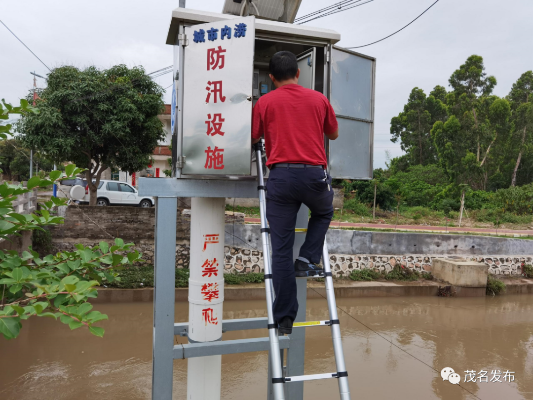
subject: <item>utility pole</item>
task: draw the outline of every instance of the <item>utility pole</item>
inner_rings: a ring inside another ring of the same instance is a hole
[[[33,75],[33,106],[35,106],[37,97],[36,91],[37,87],[36,82],[36,77],[41,77],[39,78],[45,79],[47,79],[35,73],[35,71],[29,73]],[[29,177],[32,178],[33,174],[33,149],[31,149],[30,152],[30,170]]]

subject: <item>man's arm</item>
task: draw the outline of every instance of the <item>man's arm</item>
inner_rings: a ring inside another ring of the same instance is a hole
[[[257,138],[253,138],[252,136],[252,145],[258,143],[261,139],[261,137]]]
[[[330,140],[334,140],[338,138],[339,134],[339,129],[337,128],[334,132],[330,134],[326,134],[326,137]]]

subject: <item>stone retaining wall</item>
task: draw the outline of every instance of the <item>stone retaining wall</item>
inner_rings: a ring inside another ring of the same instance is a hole
[[[334,277],[348,276],[352,271],[372,268],[384,272],[388,272],[398,265],[422,272],[422,271],[431,272],[432,268],[432,263],[435,258],[443,258],[442,255],[361,255],[330,254],[330,262]],[[225,273],[232,273],[236,274],[254,272],[259,273],[264,271],[262,251],[232,246],[225,246],[225,252],[224,269]],[[471,256],[464,257],[470,260],[484,263],[489,266],[489,273],[497,275],[520,275],[522,263],[533,264],[533,257],[529,256]],[[74,244],[81,243],[87,246],[97,245],[99,241],[93,240],[71,240],[65,241],[54,240],[54,251],[75,251]],[[176,268],[189,268],[190,248],[188,244],[176,244]],[[144,240],[137,243],[134,248],[142,253],[142,258],[148,264],[154,264],[154,254],[153,241]]]

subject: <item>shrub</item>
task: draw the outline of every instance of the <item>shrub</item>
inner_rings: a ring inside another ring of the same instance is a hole
[[[33,231],[32,238],[32,249],[37,252],[40,256],[44,256],[52,251],[52,235],[48,229],[38,229]]]
[[[390,280],[413,281],[418,280],[421,274],[416,271],[406,267],[397,265],[390,271],[385,275],[385,279]]]
[[[356,215],[365,216],[370,216],[371,212],[369,208],[365,205],[360,202],[357,198],[353,198],[346,201],[345,201],[344,205],[344,209],[352,212]]]
[[[499,295],[506,291],[506,285],[501,281],[489,274],[488,277],[487,281],[486,294],[494,296],[495,295]]]
[[[375,270],[371,269],[363,269],[361,270],[353,270],[349,276],[350,279],[354,281],[370,281],[378,279],[382,277],[381,273]]]
[[[260,283],[264,282],[264,274],[260,273],[248,273],[244,274],[232,273],[224,274],[224,280],[225,284],[232,285],[238,285],[242,283]]]
[[[150,287],[154,286],[154,265],[143,265],[141,266],[133,266],[120,270],[119,273],[120,281],[106,282],[106,286],[111,287],[129,289],[135,288]],[[188,287],[189,269],[185,268],[177,268],[175,274],[175,287],[178,288]]]
[[[528,265],[522,264],[522,275],[526,278],[533,278],[533,267],[532,265]]]

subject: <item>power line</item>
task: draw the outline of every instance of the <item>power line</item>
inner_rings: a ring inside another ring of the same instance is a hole
[[[389,35],[381,39],[368,44],[359,46],[351,47],[347,47],[347,49],[353,49],[365,47],[375,44],[384,40],[398,33],[410,25],[418,19],[437,3],[440,0],[436,0],[435,2],[414,19],[406,25],[400,29]]]
[[[49,67],[30,49],[21,39],[17,37],[13,31],[10,30],[4,22],[0,20],[0,23],[2,23],[10,33],[26,47],[49,71],[51,71]]]
[[[371,2],[375,0],[370,0],[360,4],[356,4],[355,3],[358,3],[363,0],[359,0],[354,3],[351,4],[355,4],[350,7],[347,7],[339,10],[333,11],[331,11],[327,13],[321,14],[313,18],[297,23],[300,25],[321,18],[338,13],[346,11],[350,9],[358,7]]]
[[[355,0],[344,0],[322,9],[318,10],[297,18],[295,19],[294,23],[296,23],[316,15],[329,11],[336,8],[339,9],[353,2]]]
[[[428,367],[434,371],[438,373],[440,372],[429,364],[412,354],[395,343],[390,339],[387,338],[364,323],[350,314],[349,312],[338,306],[335,307],[340,310],[350,318],[354,320],[368,329],[378,336],[386,341],[396,348],[410,356]],[[459,384],[458,386],[469,393],[476,398],[480,400],[480,398],[470,391],[464,386]],[[312,287],[310,287],[312,290],[324,299],[327,299],[321,293]]]

